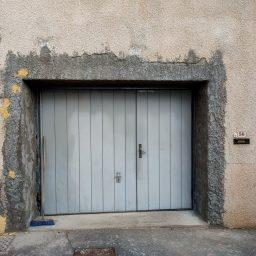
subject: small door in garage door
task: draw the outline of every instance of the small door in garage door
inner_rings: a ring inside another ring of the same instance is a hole
[[[46,91],[41,94],[41,133],[45,140],[45,158],[44,189],[45,199],[44,208],[46,214],[84,213],[95,212],[116,212],[144,210],[191,208],[191,97],[189,92],[185,91],[90,91],[76,90],[74,91]]]
[[[179,209],[191,208],[191,94],[187,91],[149,91],[139,91],[137,95],[137,142],[139,147],[139,151],[137,163],[137,210]]]

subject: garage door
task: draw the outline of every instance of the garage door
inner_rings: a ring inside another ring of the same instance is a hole
[[[41,134],[45,142],[45,155],[44,192],[45,197],[44,208],[46,214],[86,213],[95,212],[118,212],[142,210],[181,209],[191,208],[191,95],[189,91],[154,91],[150,90],[138,91],[97,91],[76,90],[72,91],[44,91],[41,95]]]

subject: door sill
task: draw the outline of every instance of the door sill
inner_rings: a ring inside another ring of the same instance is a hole
[[[164,211],[142,212],[109,213],[93,214],[64,215],[52,216],[46,217],[55,220],[55,226],[30,227],[29,230],[31,231],[46,230],[72,230],[105,229],[118,229],[141,228],[180,227],[205,227],[209,225],[204,221],[192,210],[187,210],[183,211]]]

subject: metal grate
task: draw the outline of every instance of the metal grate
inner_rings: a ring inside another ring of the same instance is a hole
[[[15,236],[13,235],[7,235],[9,234],[1,236],[0,237],[0,252],[6,252]]]
[[[87,249],[79,249],[75,250],[74,254],[72,255],[77,256],[116,256],[115,248],[91,248]]]

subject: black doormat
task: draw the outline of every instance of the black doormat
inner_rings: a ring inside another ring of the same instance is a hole
[[[73,255],[76,256],[116,256],[115,248],[90,248],[88,249],[77,249],[75,250]]]

